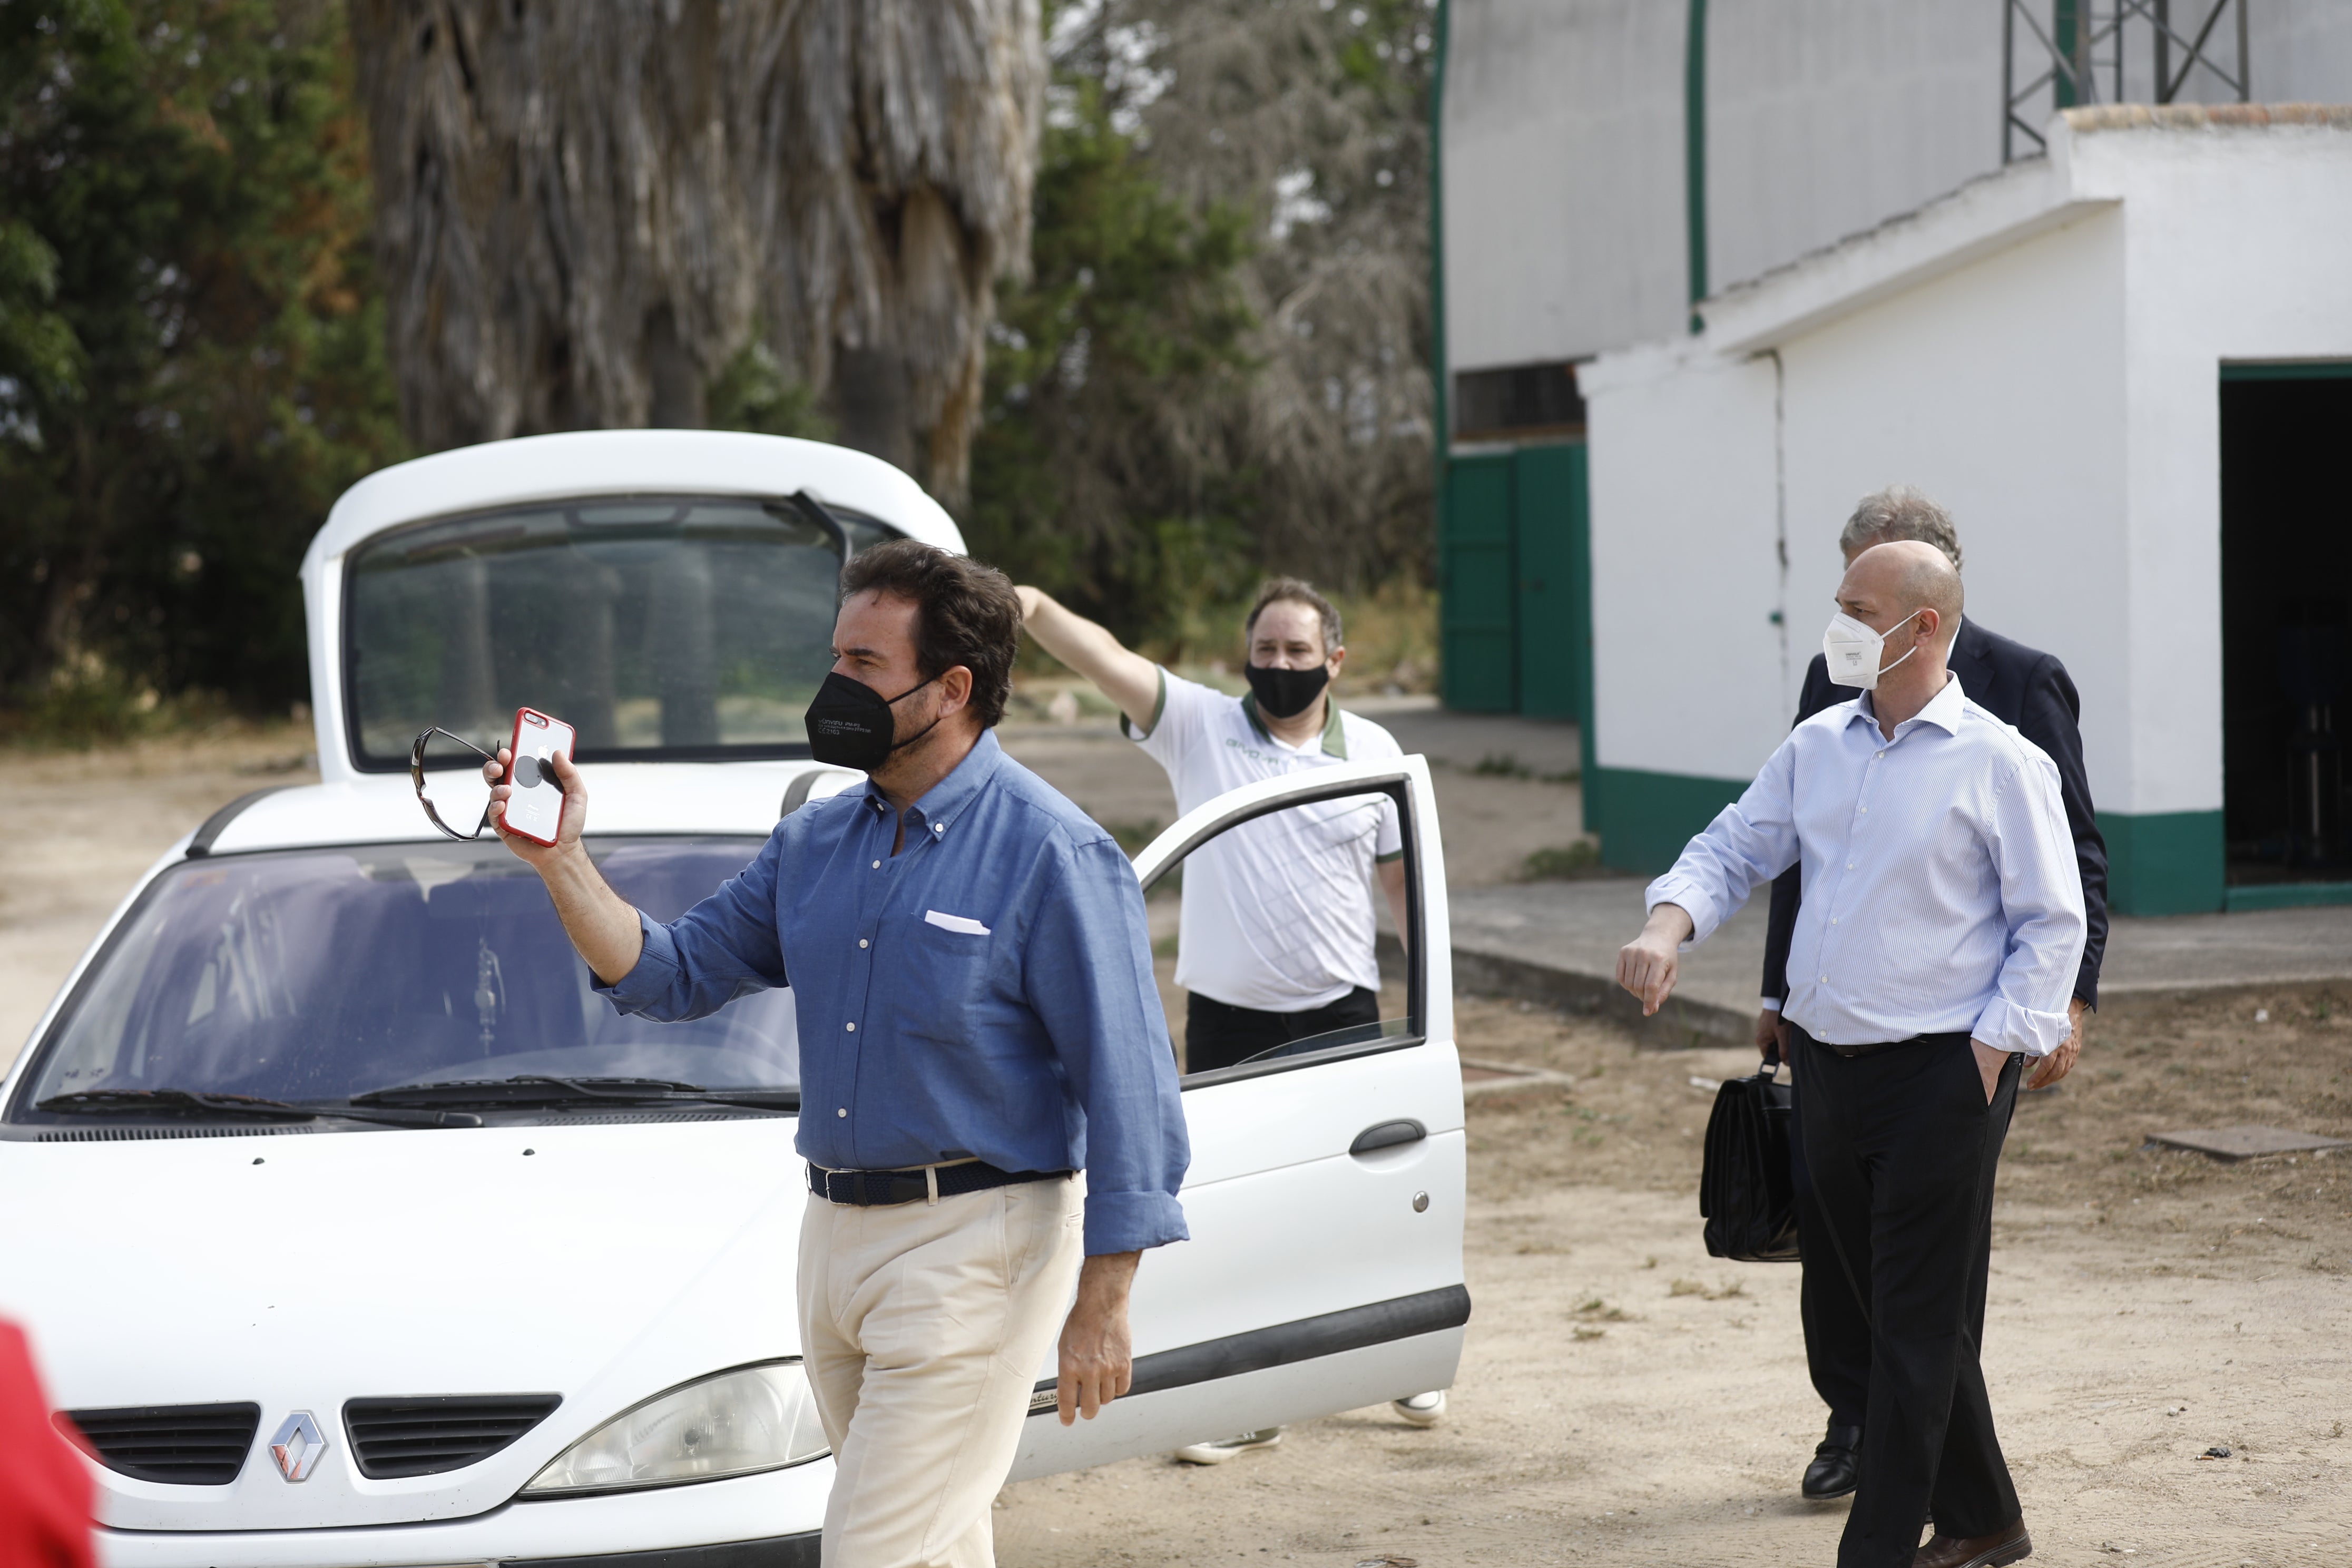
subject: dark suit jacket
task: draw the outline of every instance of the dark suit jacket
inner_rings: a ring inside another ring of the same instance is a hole
[[[2108,926],[2105,848],[2095,818],[2082,757],[2078,694],[2060,659],[1986,630],[1964,616],[1948,662],[1969,699],[2004,721],[2049,755],[2058,771],[2063,803],[2076,847],[2087,919],[2086,942],[2074,994],[2094,1007]],[[1761,995],[1786,998],[1786,963],[1801,896],[1801,868],[1791,868],[1773,884]],[[1809,667],[1796,722],[1800,722],[1859,693],[1830,683],[1823,658],[1817,654]]]

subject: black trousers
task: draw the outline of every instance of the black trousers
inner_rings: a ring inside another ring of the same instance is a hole
[[[1811,1186],[1802,1135],[1803,1097],[1801,1085],[1791,1094],[1790,1154],[1801,1258],[1801,1316],[1810,1376],[1835,1426],[1863,1426],[1868,1394],[1870,1334],[1864,1308],[1842,1271]],[[2015,1106],[2013,1093],[1996,1099],[1997,1125],[1988,1144],[1981,1202],[1982,1219],[1968,1289],[1969,1329],[1981,1352],[1988,1287],[1995,1171]]]
[[[1226,1005],[1196,993],[1188,994],[1185,1070],[1192,1074],[1236,1064],[1265,1051],[1316,1034],[1379,1022],[1379,1003],[1376,992],[1360,985],[1344,997],[1320,1007],[1292,1013],[1265,1011]]]
[[[1839,1568],[1908,1568],[1925,1515],[1948,1535],[1991,1534],[2020,1516],[2020,1504],[1997,1439],[1971,1320],[1970,1287],[1988,1227],[1988,1194],[2020,1074],[2019,1058],[2005,1063],[1990,1106],[1966,1035],[1924,1037],[1846,1058],[1793,1028],[1805,1111],[1801,1130],[1813,1200],[1830,1246],[1812,1249],[1844,1278],[1867,1320],[1869,1356],[1858,1489],[1840,1545]]]

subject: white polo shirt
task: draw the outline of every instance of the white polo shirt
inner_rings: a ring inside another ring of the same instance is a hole
[[[1176,984],[1226,1005],[1287,1014],[1328,1005],[1359,986],[1378,990],[1380,980],[1375,955],[1374,865],[1402,856],[1401,833],[1393,800],[1376,794],[1289,808],[1231,829],[1185,859]],[[1123,729],[1169,773],[1181,815],[1241,785],[1354,761],[1386,759],[1402,755],[1388,731],[1327,700],[1326,727],[1307,747],[1294,748],[1273,737],[1259,719],[1253,697],[1233,698],[1161,669],[1153,721],[1139,738],[1123,718]]]

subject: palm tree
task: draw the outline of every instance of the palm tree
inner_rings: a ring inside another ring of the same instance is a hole
[[[705,423],[707,387],[748,343],[761,340],[789,374],[820,395],[842,441],[897,461],[952,506],[961,500],[996,279],[1026,268],[1034,155],[1045,79],[1037,0],[353,0],[352,23],[373,142],[378,243],[404,423],[425,449],[557,429]]]

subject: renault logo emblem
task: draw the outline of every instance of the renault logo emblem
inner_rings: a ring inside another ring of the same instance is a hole
[[[289,1415],[270,1440],[270,1452],[284,1479],[290,1483],[300,1483],[309,1478],[328,1445],[311,1414],[299,1411]]]

